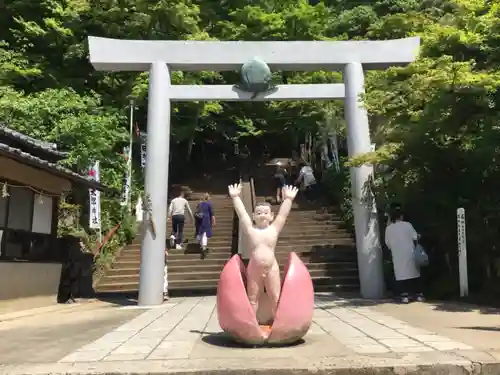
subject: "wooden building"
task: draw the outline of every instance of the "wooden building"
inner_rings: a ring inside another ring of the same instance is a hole
[[[34,139],[4,126],[0,124],[0,300],[34,296],[56,295],[61,271],[61,261],[64,249],[59,245],[57,238],[58,206],[61,194],[77,186],[101,190],[103,186],[92,180],[91,176],[84,176],[61,166],[57,162],[65,158],[66,153],[57,150],[56,145]]]

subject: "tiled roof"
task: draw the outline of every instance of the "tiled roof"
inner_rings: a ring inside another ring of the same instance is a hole
[[[9,128],[4,125],[0,124],[0,134],[6,135],[16,139],[28,145],[45,151],[61,157],[64,157],[68,155],[68,153],[57,150],[57,144],[41,141],[36,139]]]
[[[92,179],[91,176],[84,176],[74,172],[67,168],[58,165],[27,153],[19,149],[11,147],[0,142],[0,153],[10,158],[16,159],[26,164],[29,164],[35,167],[46,170],[54,174],[83,185],[86,187],[101,190],[105,190],[104,186]]]

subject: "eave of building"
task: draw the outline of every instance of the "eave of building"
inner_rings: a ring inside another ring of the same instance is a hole
[[[107,188],[101,184],[93,180],[89,176],[88,178],[61,166],[32,155],[16,148],[11,147],[0,142],[0,155],[9,158],[38,169],[44,170],[49,173],[70,181],[74,183],[82,185],[87,188],[95,189],[101,191],[107,190]]]
[[[48,142],[40,141],[5,126],[0,124],[0,135],[7,137],[20,142],[31,148],[47,153],[51,154],[60,158],[67,157],[68,153],[56,149],[56,145],[52,143]]]

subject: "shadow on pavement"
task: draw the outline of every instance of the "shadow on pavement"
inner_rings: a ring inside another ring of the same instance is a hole
[[[384,298],[376,300],[364,299],[359,296],[359,294],[349,293],[318,293],[316,296],[316,300],[320,302],[330,302],[335,303],[330,306],[328,305],[322,305],[321,308],[346,307],[366,307],[382,305],[388,305],[399,304],[399,302],[392,298]],[[425,304],[434,310],[446,312],[473,312],[475,311],[482,314],[492,314],[496,315],[500,314],[500,308],[492,307],[465,301],[451,301],[426,300]]]
[[[431,301],[429,302],[435,310],[449,312],[471,312],[476,311],[482,314],[500,314],[500,309],[495,307],[487,306],[480,304],[476,304],[468,302],[464,302],[448,301],[450,302],[442,301]]]
[[[496,327],[480,326],[473,326],[469,327],[453,327],[458,329],[473,330],[487,331],[496,332],[500,332],[500,327]]]
[[[137,296],[133,296],[125,294],[116,293],[110,294],[99,294],[95,297],[100,301],[111,304],[117,306],[134,306],[138,305]]]

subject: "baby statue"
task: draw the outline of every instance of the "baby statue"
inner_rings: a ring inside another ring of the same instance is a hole
[[[250,304],[257,315],[260,294],[265,290],[272,305],[272,314],[275,315],[280,295],[281,288],[280,271],[275,255],[275,248],[279,234],[284,226],[287,217],[292,207],[292,201],[297,196],[298,188],[291,186],[283,186],[283,201],[278,213],[275,218],[269,203],[258,203],[255,208],[253,215],[254,226],[251,219],[248,214],[240,197],[242,187],[241,184],[229,185],[229,194],[233,201],[235,210],[244,229],[248,236],[250,249],[251,253],[247,270],[247,292]]]

